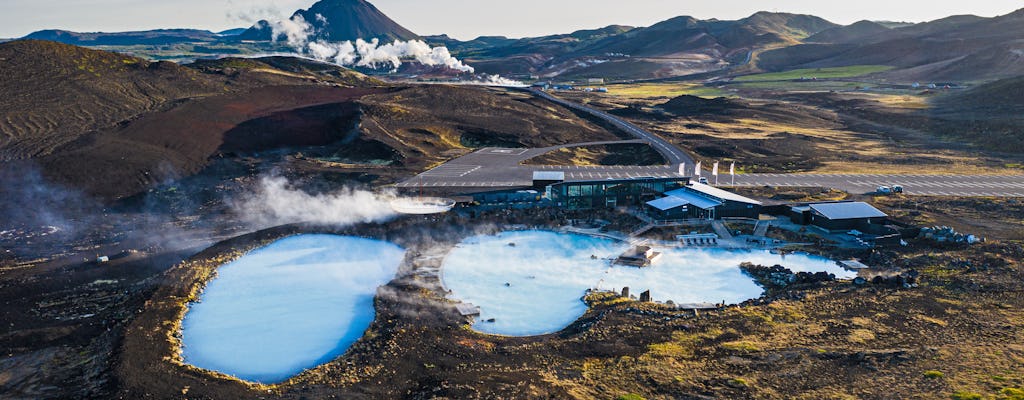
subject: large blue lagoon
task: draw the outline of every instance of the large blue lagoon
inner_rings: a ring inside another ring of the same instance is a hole
[[[644,269],[610,265],[609,258],[617,256],[629,246],[613,240],[574,234],[563,234],[546,231],[519,231],[469,238],[454,249],[445,260],[442,272],[443,284],[451,291],[454,298],[480,306],[481,316],[473,327],[480,332],[513,336],[531,336],[559,331],[580,317],[587,309],[581,298],[588,288],[617,289],[629,286],[634,293],[649,289],[654,300],[681,303],[737,303],[760,296],[764,291],[740,270],[739,265],[744,262],[766,265],[782,265],[796,272],[830,272],[841,278],[853,278],[855,274],[824,258],[799,254],[779,255],[764,251],[741,251],[717,249],[680,248],[655,249],[665,254],[654,266]]]
[[[388,242],[332,235],[301,235],[280,240],[219,268],[217,277],[209,283],[201,296],[201,301],[190,305],[182,324],[183,357],[186,363],[201,368],[220,372],[245,380],[262,383],[279,383],[307,369],[329,361],[344,353],[350,345],[360,338],[373,320],[375,314],[373,301],[377,288],[393,279],[406,251]]]

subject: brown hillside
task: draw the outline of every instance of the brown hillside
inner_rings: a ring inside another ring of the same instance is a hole
[[[427,85],[408,88],[396,92],[365,97],[360,100],[364,112],[360,130],[365,138],[384,143],[401,154],[406,167],[416,171],[481,147],[542,147],[564,144],[619,139],[614,134],[579,117],[569,110],[524,94],[480,87]]]
[[[962,93],[941,98],[935,102],[945,109],[953,108],[964,109],[983,109],[998,113],[1017,113],[1016,117],[1024,119],[1024,74],[1020,76],[1001,80],[982,85]]]
[[[993,18],[969,16],[954,16],[930,22],[886,31],[875,25],[873,29],[878,32],[846,43],[803,45],[778,49],[761,54],[758,65],[768,70],[833,67],[856,65],[889,65],[897,68],[881,75],[891,80],[932,82],[941,81],[971,82],[1005,78],[1021,74],[1021,60],[1024,56],[1024,10]],[[812,36],[809,41],[826,41]],[[827,31],[821,35],[828,37],[833,35]],[[867,34],[870,29],[863,29]]]
[[[124,55],[44,41],[26,40],[0,44],[0,94],[0,107],[3,117],[0,121],[0,161],[27,158],[51,153],[55,148],[93,130],[108,127],[147,111],[157,110],[175,100],[218,93],[224,90],[222,84],[195,71],[169,62],[152,62]]]
[[[880,36],[891,32],[891,29],[881,24],[872,21],[862,20],[850,25],[835,27],[822,31],[807,38],[804,42],[811,43],[854,43],[870,41],[872,37]]]
[[[333,64],[302,58],[277,56],[258,58],[235,58],[231,57],[212,60],[198,60],[185,66],[210,74],[220,75],[229,80],[228,85],[245,87],[259,86],[324,83],[347,86],[383,86],[383,82],[368,77],[358,72]]]
[[[84,136],[49,155],[34,159],[48,180],[103,198],[111,199],[129,196],[170,179],[188,176],[201,171],[220,152],[257,152],[291,146],[325,145],[341,140],[346,133],[344,128],[354,124],[357,112],[350,102],[362,95],[382,91],[378,89],[346,88],[292,85],[288,86],[270,86],[194,100],[169,109],[150,113],[121,126]]]

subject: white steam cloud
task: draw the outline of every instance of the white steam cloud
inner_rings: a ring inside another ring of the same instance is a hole
[[[505,78],[499,75],[495,75],[483,74],[480,83],[487,85],[500,86],[519,87],[523,87],[528,86],[523,82],[516,80]]]
[[[276,21],[269,23],[272,30],[272,40],[276,42],[283,38],[289,46],[298,49],[306,46],[309,41],[309,37],[314,33],[313,27],[302,16],[298,14],[289,19]]]
[[[422,41],[417,40],[407,41],[396,41],[386,44],[382,44],[376,38],[369,41],[358,39],[356,41],[330,42],[320,40],[298,46],[294,46],[299,53],[304,53],[318,60],[346,66],[352,66],[374,68],[389,68],[396,71],[406,60],[414,60],[426,66],[445,67],[453,70],[472,73],[474,69],[451,55],[450,51],[445,47],[432,47]]]
[[[475,69],[454,57],[446,47],[432,47],[420,40],[398,41],[383,45],[377,38],[367,41],[359,38],[355,41],[330,42],[319,40],[311,42],[310,38],[315,34],[315,28],[299,14],[289,19],[270,22],[273,42],[283,41],[298,53],[307,55],[321,61],[329,62],[344,66],[398,69],[405,60],[413,60],[427,66],[444,67],[458,71],[472,73]],[[316,20],[325,25],[328,19],[317,13]]]
[[[344,225],[387,220],[397,215],[390,205],[395,196],[384,195],[362,190],[344,189],[333,193],[321,194],[310,194],[295,187],[285,178],[278,176],[263,177],[255,192],[235,201],[231,202],[235,213],[248,222],[259,227],[266,227],[303,222],[313,222],[325,224]]]

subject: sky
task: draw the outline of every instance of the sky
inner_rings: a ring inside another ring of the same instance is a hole
[[[372,0],[373,4],[400,24],[420,35],[446,34],[465,41],[481,35],[496,35],[512,37],[539,36],[601,27],[613,24],[645,26],[679,15],[690,15],[698,18],[739,19],[760,10],[812,14],[837,23],[848,24],[862,19],[922,22],[959,14],[971,14],[988,17],[1005,14],[1024,7],[1022,0],[933,0],[929,1],[869,0],[850,1],[788,0],[474,0]],[[217,31],[230,28],[247,27],[260,18],[274,19],[286,17],[299,8],[307,8],[316,0],[177,0],[169,1],[133,0],[2,0],[0,6],[0,37],[20,37],[40,29],[63,29],[77,31],[119,31],[164,28],[197,28]]]

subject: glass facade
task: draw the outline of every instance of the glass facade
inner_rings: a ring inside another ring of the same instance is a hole
[[[640,206],[649,201],[659,197],[663,193],[684,187],[690,181],[686,178],[651,178],[643,179],[568,182],[550,185],[547,189],[547,197],[557,205],[571,209],[609,208],[631,206]]]

